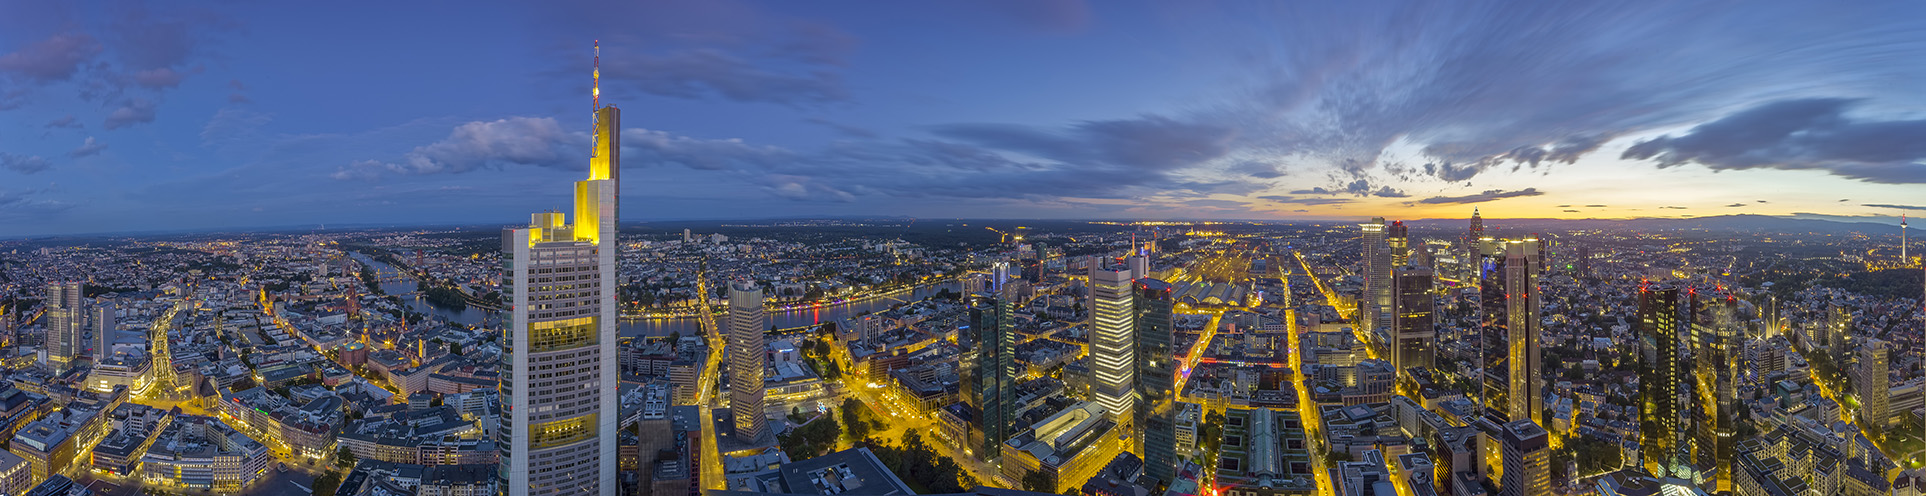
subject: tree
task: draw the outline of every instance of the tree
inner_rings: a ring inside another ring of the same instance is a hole
[[[843,421],[852,439],[863,439],[867,437],[870,431],[868,423],[862,420],[860,412],[865,407],[860,400],[853,398],[846,398],[842,406],[841,414]]]
[[[1024,490],[1038,492],[1055,493],[1054,485],[1048,476],[1040,470],[1028,471],[1022,478],[1020,482]]]
[[[343,447],[338,450],[337,455],[337,464],[343,468],[351,469],[357,463],[357,459],[348,448]]]
[[[326,496],[334,494],[340,485],[342,477],[339,473],[331,471],[315,479],[313,487],[313,494],[319,496]]]

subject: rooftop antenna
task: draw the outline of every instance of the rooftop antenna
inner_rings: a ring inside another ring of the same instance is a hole
[[[1908,226],[1905,215],[1902,213],[1900,225],[1902,231],[1901,254],[1900,262],[1902,267],[1910,264],[1910,260],[1907,255],[1907,230]]]
[[[593,77],[592,90],[591,125],[592,132],[591,157],[596,156],[599,152],[599,132],[593,131],[599,129],[599,117],[598,112],[600,108],[599,101],[599,39],[594,41]]]

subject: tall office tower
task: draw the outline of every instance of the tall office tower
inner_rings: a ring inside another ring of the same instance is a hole
[[[83,346],[82,337],[86,315],[82,301],[83,285],[79,282],[51,283],[47,289],[45,300],[47,320],[45,343],[45,363],[57,371],[64,371],[71,367],[71,362],[78,357]]]
[[[1090,314],[1092,321],[1089,354],[1093,378],[1092,386],[1094,401],[1103,406],[1116,424],[1126,424],[1133,419],[1135,375],[1135,354],[1132,284],[1128,271],[1093,263],[1090,270],[1091,294]]]
[[[1158,279],[1143,278],[1136,280],[1133,291],[1134,301],[1136,383],[1135,390],[1140,397],[1136,417],[1139,434],[1132,439],[1145,464],[1144,473],[1163,483],[1173,482],[1179,459],[1176,454],[1175,381],[1178,370],[1174,339],[1172,286]]]
[[[1580,245],[1577,249],[1576,271],[1578,276],[1588,278],[1592,276],[1591,265],[1591,259],[1592,257],[1590,245]]]
[[[1696,387],[1702,419],[1697,424],[1696,462],[1700,473],[1708,475],[1710,491],[1732,491],[1732,462],[1737,444],[1736,433],[1738,408],[1737,391],[1745,337],[1742,328],[1740,302],[1729,293],[1720,298],[1711,298],[1701,302],[1702,309],[1694,317],[1694,350]]]
[[[1006,286],[1002,277],[997,277],[985,293],[974,295],[970,311],[971,332],[974,336],[975,366],[972,373],[973,393],[977,398],[978,418],[983,436],[983,445],[974,448],[976,456],[985,460],[995,459],[1001,455],[1001,443],[1013,436],[1017,402],[1015,348],[1015,315],[1017,311],[1017,298],[1012,287]],[[1000,262],[996,273],[1001,274],[1007,271]]]
[[[619,109],[599,106],[599,97],[594,110],[594,140],[587,179],[575,183],[575,217],[570,225],[561,212],[534,213],[529,227],[503,230],[504,293],[509,299],[509,326],[504,338],[503,369],[497,387],[506,404],[496,434],[500,462],[496,480],[499,493],[510,496],[595,494],[613,496],[617,491],[618,357],[617,352],[616,266],[617,186],[619,178]]]
[[[1368,330],[1373,343],[1381,343],[1390,336],[1392,296],[1390,276],[1392,270],[1390,246],[1386,242],[1386,223],[1381,216],[1359,226],[1362,231],[1365,302],[1360,302],[1360,327]]]
[[[1411,247],[1407,226],[1400,221],[1395,221],[1386,227],[1386,241],[1389,247],[1391,267],[1402,267],[1411,264]]]
[[[1684,461],[1679,453],[1685,449],[1680,421],[1679,386],[1682,379],[1679,351],[1681,340],[1689,329],[1693,294],[1668,285],[1647,285],[1639,289],[1638,312],[1642,363],[1640,368],[1641,400],[1640,404],[1641,449],[1647,470],[1659,477],[1684,475]]]
[[[114,300],[106,299],[96,299],[90,313],[91,317],[93,340],[93,357],[97,363],[112,355],[111,349],[113,338],[117,325],[117,304]]]
[[[1132,279],[1140,279],[1149,277],[1149,262],[1148,257],[1140,253],[1136,253],[1126,257],[1126,264]]]
[[[726,352],[730,368],[730,404],[735,435],[738,440],[747,442],[759,439],[767,429],[764,409],[765,391],[764,381],[767,362],[764,335],[768,328],[762,290],[751,281],[743,280],[730,284],[728,338]]]
[[[1483,405],[1487,415],[1496,416],[1502,423],[1520,419],[1541,422],[1543,406],[1540,337],[1540,292],[1536,285],[1538,266],[1536,240],[1485,239],[1480,241],[1478,272],[1481,320],[1481,360],[1485,372]]]
[[[1552,494],[1549,474],[1551,450],[1547,431],[1534,422],[1520,419],[1503,424],[1499,439],[1503,468],[1499,496],[1534,496]]]
[[[1888,369],[1889,365],[1889,344],[1883,340],[1870,338],[1862,341],[1859,347],[1859,363],[1858,374],[1854,382],[1861,404],[1861,423],[1885,429],[1890,422]]]
[[[1432,268],[1406,265],[1398,268],[1393,277],[1395,311],[1393,316],[1394,342],[1392,349],[1392,362],[1396,366],[1401,377],[1412,367],[1431,368],[1434,364],[1435,314],[1434,274]]]

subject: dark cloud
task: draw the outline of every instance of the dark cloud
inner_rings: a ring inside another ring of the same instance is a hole
[[[1418,203],[1429,204],[1464,204],[1488,202],[1508,198],[1538,196],[1545,194],[1533,188],[1527,188],[1522,190],[1511,191],[1497,190],[1487,190],[1478,194],[1459,196],[1438,196],[1426,198],[1418,201]]]
[[[1753,102],[1762,94],[1816,94],[1841,88],[1891,87],[1874,81],[1916,80],[1920,73],[1911,68],[1923,44],[1914,20],[1926,12],[1918,5],[1887,5],[1847,13],[1814,4],[1780,3],[1753,9],[1729,9],[1715,3],[1669,4],[1556,4],[1478,1],[1465,3],[1279,2],[1230,9],[1249,26],[1213,27],[1242,42],[1239,61],[1257,69],[1263,82],[1248,99],[1225,105],[1236,122],[1251,122],[1245,134],[1262,137],[1266,147],[1319,159],[1348,180],[1379,175],[1373,168],[1395,144],[1416,145],[1430,164],[1416,169],[1443,182],[1461,183],[1489,171],[1573,163],[1616,138],[1663,127],[1702,121],[1718,109]],[[1849,36],[1825,30],[1787,30],[1816,23],[1859,26]],[[1656,53],[1682,46],[1694,47],[1693,54],[1670,57],[1626,56],[1630,53]],[[1911,98],[1907,92],[1881,89],[1888,97]]]
[[[1714,170],[1771,169],[1796,170],[1823,170],[1835,175],[1868,182],[1898,184],[1926,183],[1926,134],[1926,120],[1856,120],[1844,115],[1856,100],[1829,98],[1812,98],[1767,103],[1697,126],[1681,136],[1666,136],[1637,143],[1626,150],[1620,158],[1656,161],[1661,168],[1696,162]]]
[[[1566,209],[1567,210],[1563,210],[1563,212],[1570,213],[1582,212],[1580,210]]]
[[[71,79],[85,62],[101,51],[101,44],[91,36],[84,33],[63,33],[28,45],[18,50],[0,56],[0,72],[19,80],[35,83],[46,83]]]
[[[1662,209],[1688,209],[1688,207],[1680,206],[1663,206]]]
[[[1257,161],[1244,161],[1232,165],[1228,170],[1233,173],[1261,179],[1273,179],[1288,175],[1281,165]]]
[[[1880,208],[1905,209],[1908,210],[1926,210],[1926,206],[1914,205],[1882,204],[1863,204],[1864,206]]]
[[[959,124],[932,127],[932,132],[938,136],[965,141],[989,148],[1021,153],[1069,164],[1106,165],[1123,169],[1161,172],[1200,165],[1223,156],[1229,152],[1238,131],[1227,127],[1202,123],[1180,121],[1164,116],[1147,115],[1132,119],[1085,121],[1074,124],[1061,133],[1022,126],[995,124]]]
[[[1766,200],[1756,200],[1757,203],[1770,203]]]
[[[107,143],[98,142],[94,137],[90,136],[85,139],[82,145],[69,152],[69,156],[75,158],[85,157],[95,155],[107,149]]]
[[[1750,204],[1740,203],[1732,203],[1734,204],[1729,204],[1725,206],[1727,207],[1745,207],[1749,205]]]
[[[41,156],[33,156],[19,155],[0,151],[0,168],[8,169],[21,174],[31,174],[45,170],[51,167],[51,162]]]
[[[1592,204],[1588,205],[1585,205],[1585,207],[1592,208],[1603,208],[1608,207],[1607,205],[1599,204]]]
[[[1289,196],[1275,195],[1268,196],[1258,196],[1259,199],[1267,200],[1278,203],[1306,205],[1330,205],[1352,203],[1356,200],[1344,198],[1305,198]]]
[[[155,102],[144,98],[135,98],[126,102],[107,116],[103,124],[104,128],[108,130],[113,130],[133,125],[152,122],[156,117],[157,106]]]
[[[1322,195],[1329,195],[1336,194],[1336,192],[1320,187],[1315,187],[1311,189],[1290,191],[1290,194],[1297,195],[1311,194]]]
[[[1373,193],[1373,196],[1391,198],[1402,198],[1409,197],[1410,195],[1400,190],[1394,189],[1388,186],[1384,186]]]

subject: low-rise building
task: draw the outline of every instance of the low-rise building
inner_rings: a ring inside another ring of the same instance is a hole
[[[164,488],[205,490],[228,493],[241,491],[265,474],[273,458],[266,446],[234,429],[223,421],[212,417],[181,415],[168,425],[141,458],[140,471],[142,482]]]

